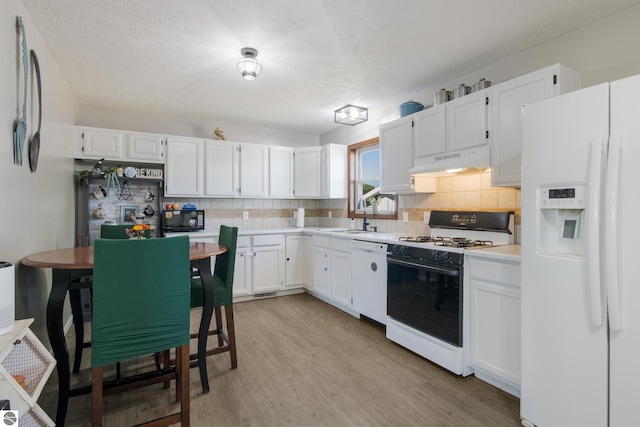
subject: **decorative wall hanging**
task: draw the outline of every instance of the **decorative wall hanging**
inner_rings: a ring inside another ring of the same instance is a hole
[[[26,38],[24,27],[20,16],[18,16],[16,22],[17,30],[22,36],[22,57],[24,72],[24,95],[22,107],[22,117],[16,120],[14,128],[14,136],[13,140],[14,144],[14,164],[18,165],[22,165],[23,149],[27,131],[26,114],[27,92],[28,66],[28,54]]]
[[[39,64],[35,51],[31,49],[31,59],[34,65],[37,84],[38,102],[38,122],[37,129],[29,144],[29,160],[31,172],[36,172],[40,146],[40,133],[42,118],[42,101],[41,78]]]

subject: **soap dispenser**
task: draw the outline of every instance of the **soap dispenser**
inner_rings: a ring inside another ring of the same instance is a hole
[[[356,228],[356,226],[355,219],[351,218],[353,219],[350,219],[349,228],[351,230],[355,230]]]

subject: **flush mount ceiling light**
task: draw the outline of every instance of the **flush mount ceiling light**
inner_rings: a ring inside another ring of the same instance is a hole
[[[359,107],[354,105],[349,104],[335,111],[335,123],[343,124],[353,126],[360,123],[364,122],[368,120],[368,109],[363,107]]]
[[[260,74],[262,70],[262,66],[256,58],[258,54],[257,50],[253,48],[246,47],[241,49],[242,58],[239,59],[237,63],[237,67],[243,78],[247,80],[255,80]]]

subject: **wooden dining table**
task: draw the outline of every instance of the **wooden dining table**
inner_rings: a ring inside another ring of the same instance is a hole
[[[20,261],[24,266],[52,269],[52,284],[47,305],[47,329],[50,342],[57,365],[57,372],[59,387],[56,421],[56,426],[64,426],[69,398],[91,392],[91,385],[70,389],[70,371],[68,350],[64,333],[63,307],[66,296],[72,286],[76,286],[80,283],[92,283],[81,279],[93,276],[94,250],[93,246],[85,246],[42,252],[27,256]],[[213,276],[211,270],[211,257],[227,252],[226,246],[210,243],[190,242],[191,267],[197,270],[203,281],[204,296],[201,321],[199,326],[197,364],[199,368],[204,391],[208,391],[206,364],[206,347],[209,327],[214,308]],[[76,334],[83,333],[82,319],[74,319],[76,326]],[[75,317],[79,310],[73,310]]]

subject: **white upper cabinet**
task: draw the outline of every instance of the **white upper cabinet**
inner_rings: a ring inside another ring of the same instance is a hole
[[[118,160],[123,160],[123,145],[124,135],[123,131],[118,130],[83,127],[75,127],[76,151],[76,157],[93,159]]]
[[[268,146],[264,145],[240,143],[240,195],[244,197],[266,197],[268,194]]]
[[[310,198],[347,198],[347,145],[329,144],[323,146],[295,148],[294,155],[294,193],[297,198],[305,197]]]
[[[177,137],[169,137],[167,141],[167,152],[165,178],[165,196],[201,196],[203,192],[204,162],[204,140],[195,138]]]
[[[381,182],[381,193],[399,193],[412,191],[411,182],[411,176],[409,172],[413,165],[413,116],[407,116],[386,124],[380,127]]]
[[[294,193],[296,197],[322,197],[322,180],[321,176],[322,164],[322,160],[321,147],[311,147],[295,148],[294,153]]]
[[[331,198],[347,198],[347,145],[328,144],[321,147],[321,176],[322,197]]]
[[[519,187],[521,180],[521,144],[522,122],[522,106],[572,91],[580,88],[580,74],[560,64],[557,64],[502,83],[492,88],[492,99],[491,106],[493,119],[491,164],[492,170],[492,186],[496,187],[500,186]]]
[[[157,163],[164,163],[164,152],[163,148],[165,139],[165,135],[133,132],[127,132],[128,150],[127,159],[134,160]]]
[[[103,158],[108,161],[124,161],[151,163],[164,163],[164,148],[165,136],[156,134],[90,127],[76,126],[74,130],[75,148],[75,157],[83,159],[99,159]]]
[[[429,135],[443,133],[436,129],[439,125],[439,121],[444,119],[443,117],[429,116],[424,121],[420,121],[421,127],[413,126],[419,120],[417,115],[410,115],[386,124],[380,127],[381,180],[381,193],[433,193],[436,189],[436,177],[413,177],[409,172],[414,163],[414,141],[421,137],[420,144],[423,153],[436,149],[429,146]],[[431,125],[435,129],[428,129]],[[422,113],[419,117],[425,117]]]
[[[294,170],[294,148],[290,147],[282,147],[270,146],[269,151],[269,197],[289,198],[293,198]]]
[[[205,140],[205,182],[204,195],[221,197],[228,196],[237,196],[239,193],[239,144],[226,141]]]
[[[440,105],[435,107],[423,110],[415,114],[414,119],[414,140],[415,158],[417,163],[422,158],[445,152],[446,148],[446,105]]]
[[[446,136],[447,146],[447,151],[455,151],[487,144],[488,140],[487,114],[488,96],[487,91],[480,91],[454,100],[444,104],[447,110],[446,119],[446,124],[447,132]]]

